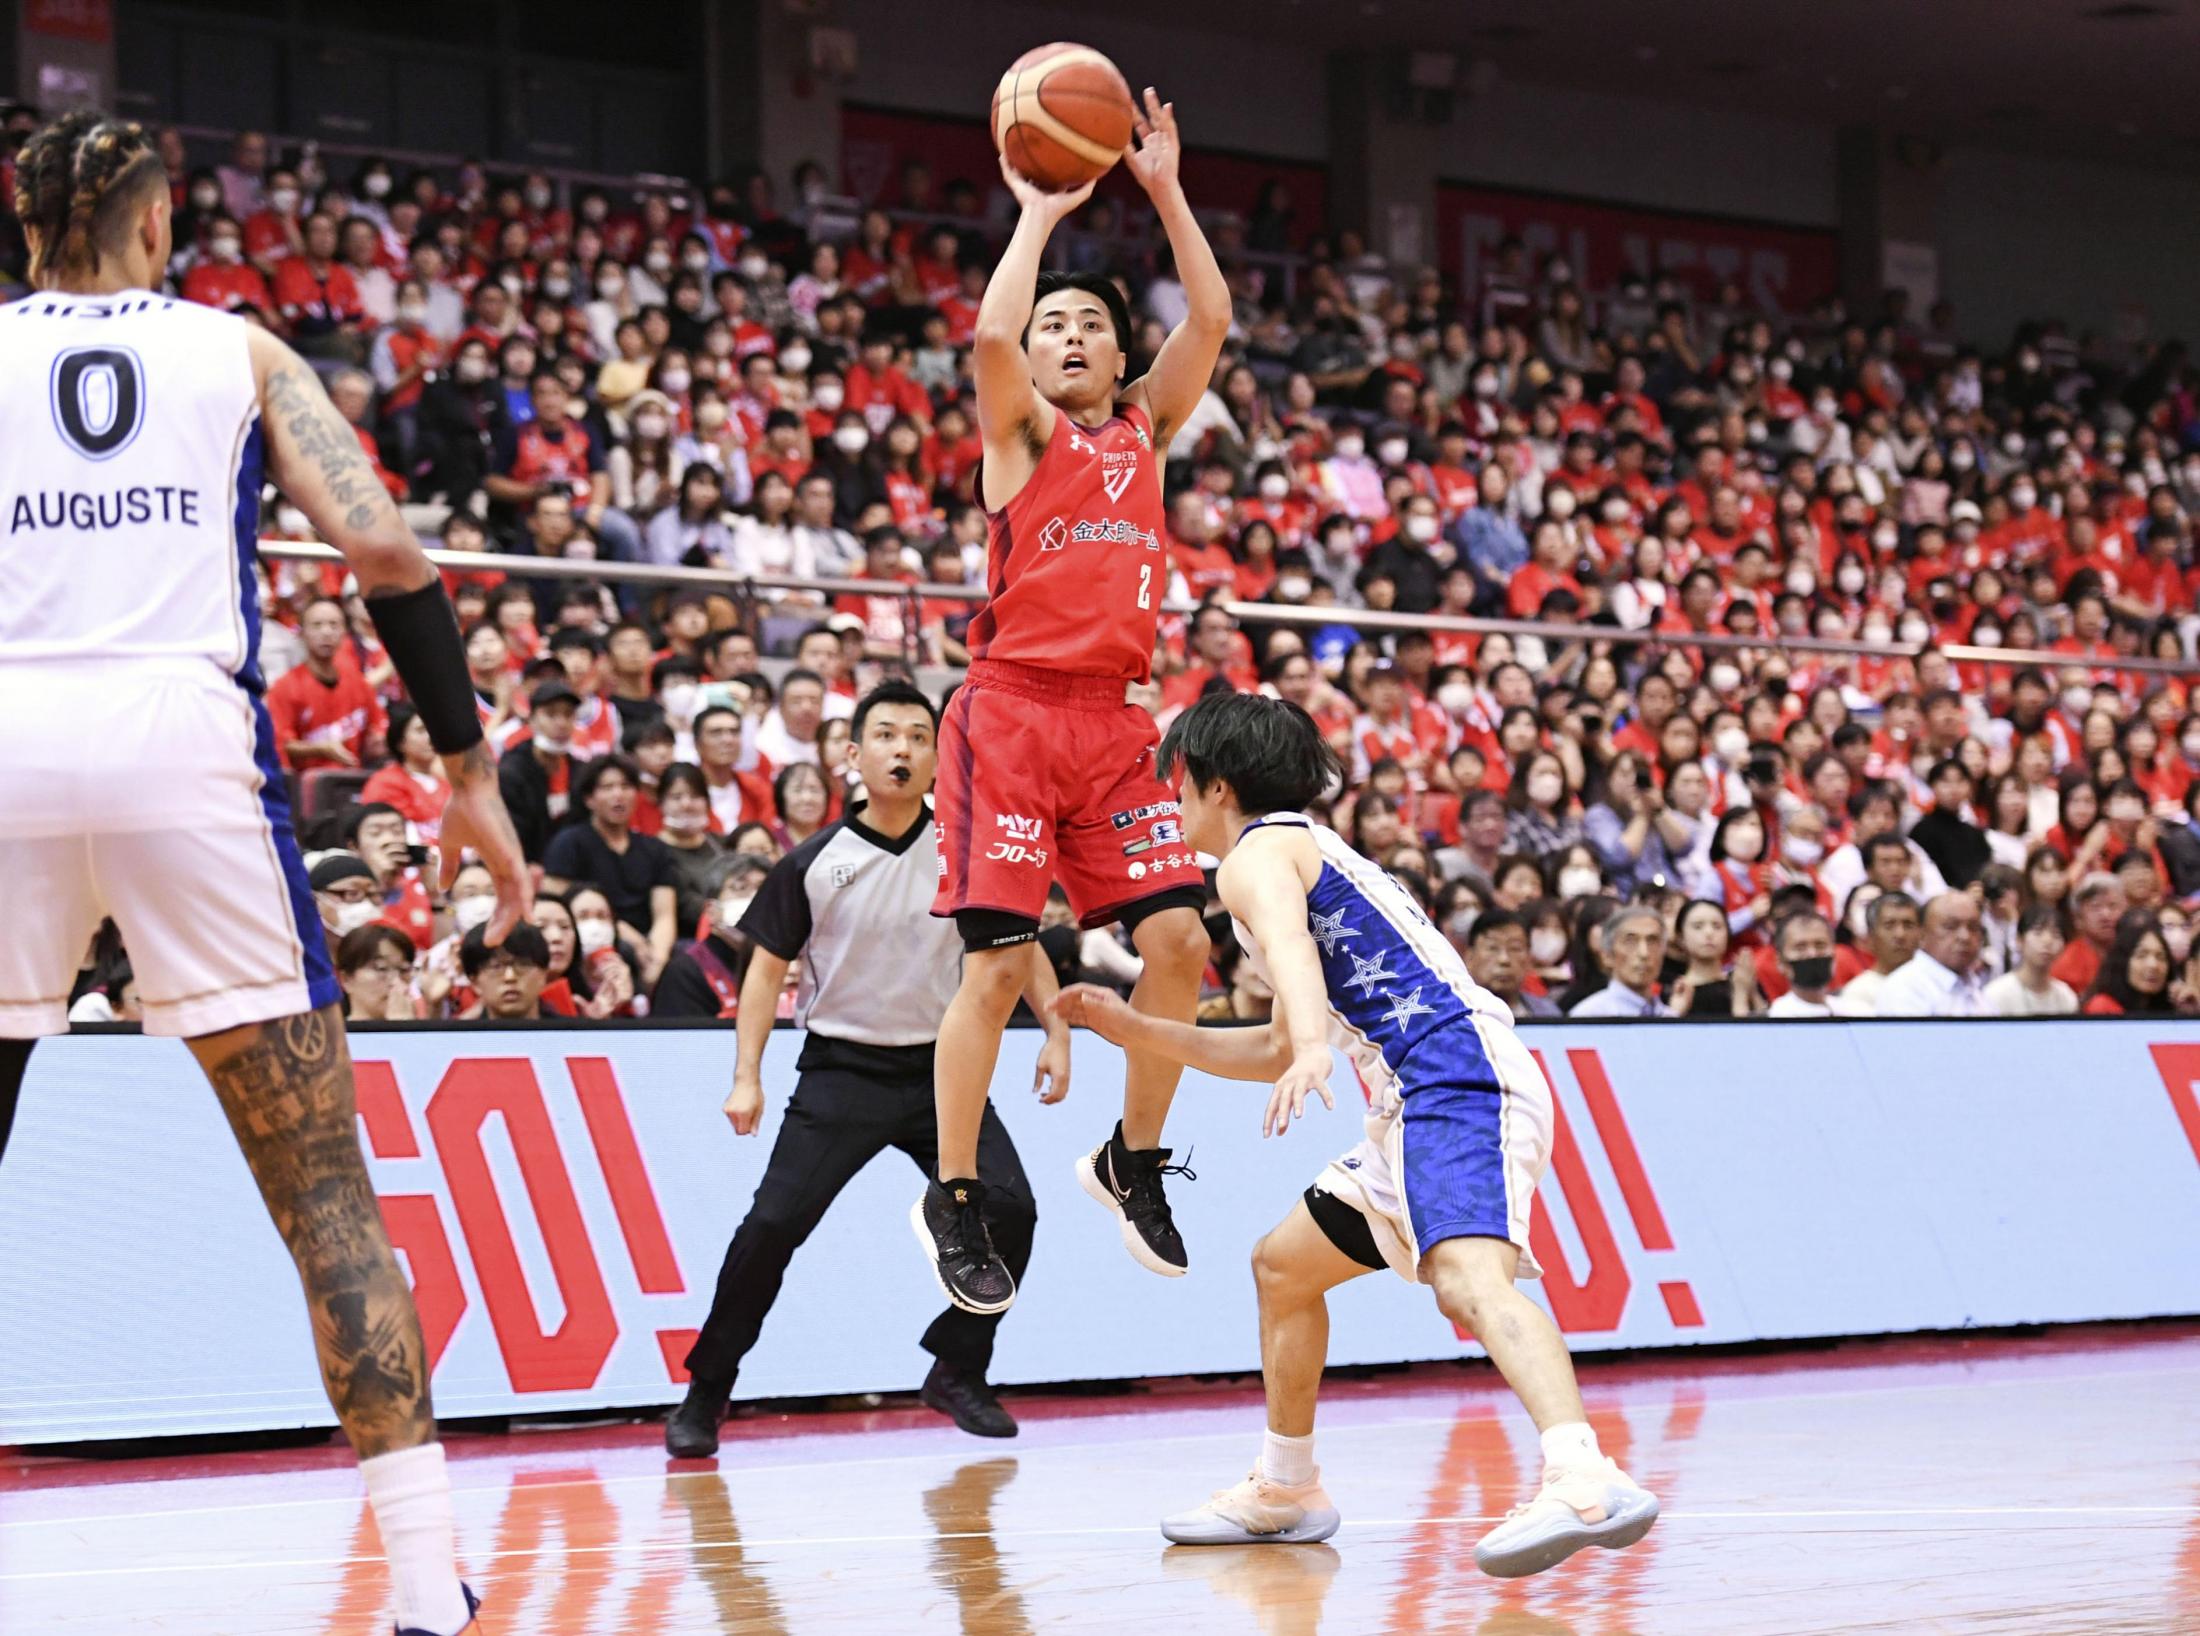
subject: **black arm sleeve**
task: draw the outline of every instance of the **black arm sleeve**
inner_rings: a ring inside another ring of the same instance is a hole
[[[813,922],[806,886],[807,868],[819,849],[807,843],[780,860],[767,877],[737,927],[759,947],[782,960],[793,960],[808,940]]]
[[[416,705],[436,751],[445,755],[459,754],[482,742],[484,735],[453,607],[439,576],[426,585],[409,591],[377,594],[365,599],[369,615],[398,675]]]

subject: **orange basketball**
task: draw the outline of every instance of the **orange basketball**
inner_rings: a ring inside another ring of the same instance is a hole
[[[1057,191],[1075,188],[1104,174],[1117,162],[1134,129],[1134,105],[1124,77],[1103,53],[1074,43],[1057,42],[1038,47],[1018,58],[1001,80],[992,99],[990,124],[995,145],[1014,169],[1041,187]]]

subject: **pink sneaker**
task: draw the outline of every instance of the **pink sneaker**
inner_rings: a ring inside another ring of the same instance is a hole
[[[1258,1466],[1242,1483],[1216,1493],[1199,1508],[1164,1519],[1160,1527],[1166,1538],[1181,1545],[1304,1544],[1325,1540],[1337,1531],[1341,1518],[1319,1483],[1319,1471],[1305,1484],[1287,1485],[1266,1477]]]
[[[1607,1458],[1592,1466],[1572,1470],[1546,1469],[1538,1496],[1514,1509],[1476,1544],[1475,1557],[1480,1570],[1495,1577],[1516,1578],[1542,1572],[1589,1545],[1618,1550],[1636,1543],[1648,1532],[1658,1515],[1658,1502]]]

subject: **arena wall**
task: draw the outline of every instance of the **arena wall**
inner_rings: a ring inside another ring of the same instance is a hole
[[[1557,1090],[1563,1133],[1534,1214],[1542,1298],[1583,1351],[2200,1313],[2200,1023],[1983,1023],[1551,1025],[1526,1030]],[[782,1030],[767,1055],[768,1113],[760,1136],[736,1139],[719,1110],[732,1073],[728,1028],[597,1028],[586,1031],[423,1029],[355,1033],[363,1133],[387,1218],[422,1298],[439,1412],[448,1417],[667,1404],[681,1393],[679,1363],[776,1132],[801,1039]],[[177,1044],[120,1034],[73,1036],[38,1048],[0,1190],[0,1444],[329,1424],[294,1278],[214,1101]],[[1071,1179],[1070,1164],[1115,1118],[1121,1056],[1080,1034],[1069,1101],[1042,1109],[1027,1092],[1038,1035],[1010,1035],[996,1089],[1034,1182],[1042,1216],[1026,1290],[1002,1331],[995,1378],[1008,1385],[1256,1369],[1250,1246],[1359,1129],[1350,1074],[1339,1072],[1339,1108],[1262,1142],[1259,1089],[1188,1077],[1170,1132],[1199,1175],[1172,1188],[1194,1261],[1189,1278],[1163,1282],[1137,1268]],[[916,1339],[940,1301],[906,1223],[919,1172],[888,1154],[857,1179],[797,1260],[737,1390],[745,1398],[908,1389],[924,1371]],[[1359,1365],[1471,1354],[1423,1293],[1384,1273],[1336,1295],[1332,1362]]]

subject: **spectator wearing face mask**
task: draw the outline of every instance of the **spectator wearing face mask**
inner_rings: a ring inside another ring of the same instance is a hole
[[[1780,972],[1788,988],[1767,1006],[1765,1016],[1780,1021],[1831,1017],[1835,1014],[1828,997],[1835,976],[1835,945],[1829,921],[1815,910],[1800,910],[1779,923],[1774,938]]]
[[[383,908],[382,892],[373,870],[356,853],[336,850],[320,856],[308,873],[321,923],[332,951],[345,935],[378,920]]]
[[[205,236],[206,255],[185,276],[181,294],[189,301],[227,311],[251,310],[263,315],[273,315],[273,297],[263,273],[244,260],[242,233],[235,219],[219,214],[208,223]]]
[[[1447,545],[1441,559],[1431,551],[1440,542],[1441,528],[1435,499],[1425,494],[1414,494],[1401,507],[1398,531],[1369,552],[1363,573],[1388,577],[1396,587],[1393,606],[1399,612],[1426,613],[1436,608],[1441,598],[1441,578],[1450,553]]]

